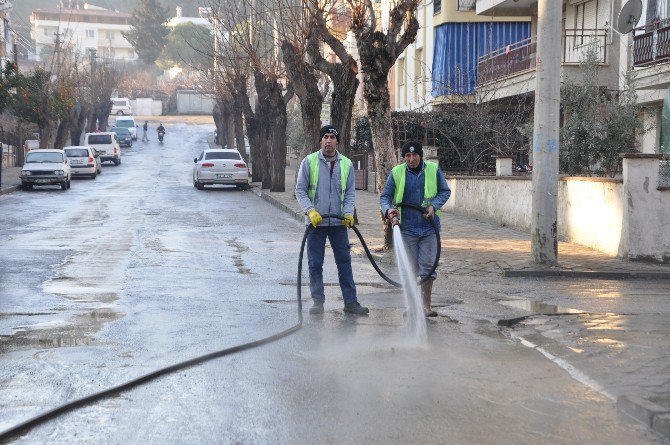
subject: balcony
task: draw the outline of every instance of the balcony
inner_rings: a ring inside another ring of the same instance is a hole
[[[536,38],[532,37],[493,51],[480,57],[478,61],[478,71],[477,86],[479,86],[511,77],[535,69],[537,47]],[[586,54],[588,50],[595,47],[598,55],[598,63],[607,64],[607,30],[601,29],[564,29],[562,37],[562,56],[561,61],[562,65],[578,65]]]
[[[634,30],[633,45],[633,63],[634,67],[643,67],[650,66],[670,61],[670,17],[641,27]]]

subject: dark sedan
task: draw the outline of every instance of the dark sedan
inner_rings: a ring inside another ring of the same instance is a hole
[[[110,130],[116,134],[118,138],[120,146],[125,147],[132,147],[132,135],[129,129],[120,127],[114,127]]]

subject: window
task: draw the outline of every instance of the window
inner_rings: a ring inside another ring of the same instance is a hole
[[[28,163],[63,163],[63,155],[60,153],[38,152],[33,152],[27,154],[25,162]]]
[[[86,37],[89,38],[94,38],[95,36],[95,30],[86,30]]]
[[[106,39],[112,41],[110,40],[114,40],[114,35],[115,33],[111,31],[107,31],[109,32],[106,32]]]
[[[398,105],[402,107],[405,105],[406,99],[405,76],[406,77],[405,63],[405,59],[401,58],[398,62]]]
[[[111,144],[112,140],[110,135],[105,135],[93,134],[88,136],[88,144]]]
[[[78,157],[88,157],[89,153],[88,149],[84,148],[82,149],[65,149],[65,151],[68,157],[73,157],[71,158]]]
[[[434,0],[433,6],[434,6],[433,14],[439,14],[441,11],[441,0]]]
[[[49,36],[50,32],[49,28],[46,28],[46,26],[43,30],[43,35],[45,36]]]
[[[217,160],[224,159],[241,160],[241,158],[239,154],[235,152],[208,152],[205,157],[206,160]]]

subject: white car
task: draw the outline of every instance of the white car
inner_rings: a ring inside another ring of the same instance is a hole
[[[84,144],[93,148],[99,152],[100,156],[99,158],[101,162],[111,161],[118,166],[121,162],[121,149],[117,135],[113,132],[100,132],[96,133],[86,133]]]
[[[34,185],[50,185],[59,184],[62,190],[70,189],[71,171],[69,161],[67,156],[64,150],[48,149],[36,149],[30,151],[25,158],[25,162],[20,174],[23,189],[28,190],[32,189]]]
[[[193,178],[193,186],[202,191],[205,185],[223,184],[224,185],[234,185],[238,188],[246,190],[249,186],[247,165],[240,155],[239,151],[232,149],[206,149],[201,153],[199,157],[194,159]]]
[[[128,115],[133,115],[131,106],[130,99],[126,98],[110,98],[112,105],[111,114],[115,114],[119,116]]]
[[[87,146],[69,146],[63,148],[66,154],[70,163],[71,171],[72,176],[88,176],[92,179],[96,178],[97,174],[101,173],[101,163],[99,159],[99,155],[94,148]]]
[[[137,140],[137,125],[134,119],[134,117],[130,116],[125,116],[123,117],[117,117],[115,123],[115,127],[120,128],[127,128],[130,132],[133,140]]]

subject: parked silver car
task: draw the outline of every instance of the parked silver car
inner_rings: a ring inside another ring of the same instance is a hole
[[[63,148],[70,162],[71,172],[72,176],[88,176],[92,179],[95,179],[97,175],[101,173],[102,169],[99,155],[94,148],[87,146],[70,146]]]
[[[193,186],[202,191],[205,185],[221,184],[226,185],[235,185],[237,188],[244,189],[248,188],[248,170],[247,165],[237,150],[231,149],[206,149],[201,153],[199,157],[194,159],[193,178]]]

